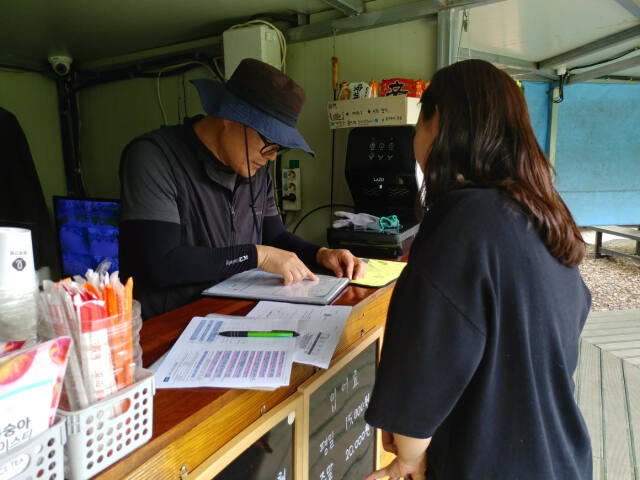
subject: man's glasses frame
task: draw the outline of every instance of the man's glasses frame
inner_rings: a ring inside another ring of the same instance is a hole
[[[279,154],[283,153],[289,150],[289,148],[281,146],[278,144],[270,141],[264,136],[256,130],[261,139],[264,143],[264,146],[260,150],[261,155],[270,155],[274,153]]]

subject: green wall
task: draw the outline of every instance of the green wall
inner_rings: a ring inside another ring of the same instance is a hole
[[[287,216],[287,227],[292,228],[306,211],[330,202],[331,135],[328,125],[326,105],[332,99],[331,72],[331,57],[334,51],[340,62],[340,79],[354,81],[387,78],[391,76],[429,79],[435,70],[436,58],[436,23],[425,18],[406,23],[301,43],[289,45],[287,51],[287,73],[304,87],[308,99],[299,121],[299,129],[317,154],[315,159],[297,151],[286,154],[285,167],[289,159],[299,159],[302,179],[302,212]],[[134,137],[146,131],[160,127],[163,122],[158,103],[155,77],[120,81],[81,90],[78,99],[81,123],[80,136],[80,150],[85,186],[89,196],[119,197],[118,167],[121,150]],[[186,113],[190,116],[202,112],[196,90],[188,81],[190,78],[211,77],[211,73],[199,67],[183,75],[161,78],[161,96],[170,124],[179,123]],[[351,204],[351,199],[344,178],[344,158],[346,147],[346,131],[340,130],[336,135],[335,181],[334,202]],[[306,239],[322,244],[326,242],[325,231],[330,222],[328,208],[307,218],[297,232]]]
[[[65,195],[67,190],[63,164],[63,158],[57,94],[55,81],[49,77],[36,73],[4,70],[0,69],[0,106],[14,114],[21,125],[25,133],[48,207],[52,215],[52,195]]]
[[[436,23],[423,18],[415,21],[317,40],[289,45],[287,51],[287,73],[303,87],[308,95],[298,126],[316,155],[315,159],[300,152],[289,153],[286,158],[300,158],[302,185],[302,212],[287,217],[287,226],[290,230],[307,211],[330,202],[331,152],[331,132],[328,127],[327,102],[333,99],[331,79],[331,57],[335,54],[339,60],[339,77],[341,81],[368,81],[374,78],[379,81],[385,78],[397,77],[430,79],[435,71],[436,61]],[[353,204],[344,175],[345,154],[348,129],[336,130],[334,174],[334,203]],[[297,231],[302,237],[320,244],[326,243],[326,228],[331,224],[330,212],[327,207],[306,218]]]
[[[121,152],[130,140],[143,133],[159,128],[165,124],[159,104],[156,78],[137,78],[98,85],[81,90],[78,94],[80,125],[80,152],[84,183],[88,197],[119,198],[119,187],[118,168]],[[166,113],[168,126],[181,123],[185,115],[185,102],[187,117],[203,113],[197,92],[188,80],[192,78],[212,77],[203,67],[196,67],[183,75],[160,77],[160,90],[162,102]]]

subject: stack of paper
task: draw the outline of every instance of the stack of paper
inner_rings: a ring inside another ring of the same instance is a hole
[[[306,279],[291,285],[284,286],[281,275],[265,272],[259,269],[251,269],[234,275],[208,288],[202,292],[204,295],[262,300],[284,301],[298,303],[324,305],[331,303],[348,284],[350,279],[344,277],[339,278],[329,275],[317,274],[317,282]]]
[[[262,301],[247,315],[257,319],[274,319],[283,318],[296,319],[299,323],[297,331],[301,334],[297,338],[294,356],[294,362],[313,365],[322,368],[328,368],[330,362],[351,310],[350,306],[317,306],[296,304],[280,302]]]
[[[156,372],[156,388],[179,388],[202,387],[272,389],[289,384],[293,361],[327,368],[352,307],[340,306],[319,306],[292,304],[277,302],[260,302],[247,317],[236,317],[216,314],[193,318],[167,355],[161,360]],[[255,332],[294,331],[297,336],[274,338],[248,337],[229,337],[220,334],[230,332]]]

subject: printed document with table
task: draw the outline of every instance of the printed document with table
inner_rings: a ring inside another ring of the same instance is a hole
[[[226,337],[219,334],[225,331],[242,331],[257,330],[256,319],[212,314],[206,317],[194,317],[183,332],[158,368],[156,375],[156,388],[183,388],[206,387],[243,388],[275,388],[289,384],[295,341],[295,337],[281,338],[251,338]],[[299,322],[293,320],[262,320],[259,324],[259,330],[296,330]]]
[[[260,301],[247,316],[263,319],[295,319],[299,322],[297,329],[299,335],[296,339],[296,348],[294,353],[293,360],[299,363],[308,364],[324,368],[328,368],[330,362],[351,310],[350,306],[327,306],[305,305],[280,302]]]
[[[157,388],[183,388],[206,387],[271,389],[288,384],[293,361],[324,368],[328,367],[351,310],[349,306],[321,306],[262,301],[245,318],[216,314],[193,318],[171,349],[159,362],[155,371]]]

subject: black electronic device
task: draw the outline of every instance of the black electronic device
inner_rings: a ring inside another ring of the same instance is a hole
[[[333,248],[348,248],[355,254],[361,256],[384,258],[400,257],[407,253],[418,230],[418,221],[415,212],[422,179],[414,157],[413,142],[415,130],[414,126],[394,126],[390,127],[361,127],[352,129],[348,137],[345,167],[345,176],[354,201],[356,213],[367,213],[380,217],[396,215],[403,226],[399,229],[380,232],[361,230],[328,228],[327,233],[328,243]]]
[[[345,168],[345,176],[357,211],[369,213],[378,216],[389,216],[395,213],[403,224],[410,225],[417,223],[415,216],[415,203],[419,189],[416,173],[416,164],[413,149],[413,141],[415,130],[413,126],[395,126],[393,127],[365,127],[352,129],[348,138]]]

